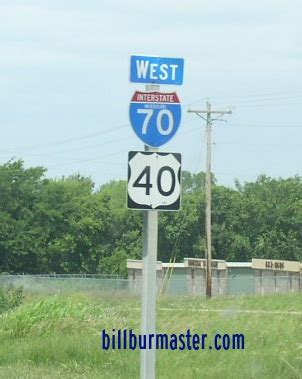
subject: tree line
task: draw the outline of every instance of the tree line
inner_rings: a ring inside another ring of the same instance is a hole
[[[0,272],[15,273],[103,273],[126,275],[126,258],[141,259],[142,253],[142,211],[129,211],[126,207],[126,181],[112,181],[96,189],[91,179],[80,175],[75,175],[58,179],[50,179],[46,177],[46,169],[42,167],[25,168],[23,160],[12,160],[0,166]],[[217,184],[213,175],[212,213],[213,257],[230,261],[249,261],[253,258],[263,258],[293,260],[302,260],[302,182],[300,176],[275,179],[262,174],[255,182],[240,183],[236,181],[233,189]],[[204,257],[205,243],[205,195],[204,190],[205,176],[203,172],[195,174],[186,171],[182,172],[182,206],[180,212],[160,212],[159,221],[159,246],[158,259],[167,262],[171,259],[181,260],[185,257]]]

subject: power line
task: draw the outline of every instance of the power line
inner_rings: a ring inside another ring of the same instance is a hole
[[[134,135],[132,129],[132,128],[128,130],[130,130],[132,135],[130,136],[119,138],[117,139],[115,138],[111,140],[97,144],[91,144],[83,146],[71,148],[72,149],[65,149],[60,151],[56,151],[51,153],[42,153],[32,154],[30,153],[31,156],[43,157],[44,156],[51,156],[54,154],[58,155],[60,154],[64,154],[70,152],[77,152],[82,151],[87,149],[103,147],[113,143],[121,142],[126,141],[132,139]],[[195,131],[198,128],[193,128],[195,129],[190,129],[183,132],[183,135],[185,135]],[[186,125],[192,123],[192,120],[191,122],[187,122]],[[16,153],[12,151],[9,153],[13,154]],[[56,148],[56,146],[53,147]]]
[[[239,129],[244,131],[246,129],[290,129],[301,129],[302,131],[302,124],[301,126],[297,125],[265,125],[257,124],[259,125],[253,124],[232,124],[232,123],[228,125],[233,128],[231,129]],[[221,126],[219,125],[221,124],[216,124],[217,127]]]
[[[277,103],[268,103],[262,102],[254,104],[250,103],[244,104],[239,104],[241,108],[256,108],[261,107],[259,108],[266,107],[282,107],[295,106],[299,105],[300,107],[302,104],[302,100],[298,103],[287,103],[283,102]]]
[[[53,169],[73,165],[93,162],[105,159],[108,157],[116,156],[125,153],[125,151],[121,150],[120,151],[95,157],[82,160],[76,160],[78,161],[73,160],[69,162],[65,162],[61,164],[55,166],[49,167],[49,169]],[[258,148],[259,146],[268,147],[276,147],[279,149],[280,144],[264,143],[254,142],[256,143],[241,143],[242,145],[252,147]],[[215,148],[216,148],[220,146],[237,145],[240,143],[235,141],[234,141],[232,142],[223,142],[215,143]],[[200,131],[200,127],[189,130],[184,133],[188,134],[193,132]],[[293,147],[301,148],[301,145],[295,144],[296,145],[290,144],[290,146],[295,146]],[[131,139],[133,137],[127,137],[127,139]],[[126,139],[121,139],[122,142]]]
[[[292,92],[281,91],[280,93],[276,92],[250,94],[236,95],[213,96],[212,99],[240,99],[235,102],[238,104],[245,107],[259,107],[266,106],[262,101],[269,100],[267,101],[276,100],[282,100],[282,103],[273,103],[269,105],[287,106],[296,105],[301,105],[301,103],[293,104],[294,103],[285,104],[283,100],[289,100],[298,98],[302,98],[302,91]],[[79,141],[114,132],[119,130],[131,126],[127,123],[122,125],[115,128],[110,128],[87,134],[77,137],[69,138],[61,140],[54,141],[47,143],[33,145],[21,146],[17,147],[17,149],[28,150],[32,150],[40,148],[48,148],[52,146],[56,146]],[[198,99],[184,105],[185,108],[204,100],[204,98]],[[7,152],[14,152],[11,150],[7,150]],[[241,103],[245,103],[248,102],[248,104],[244,105]],[[252,102],[256,102],[256,104],[251,104]],[[297,127],[295,126],[286,126],[289,127]]]
[[[132,139],[134,137],[132,136],[128,136],[130,137],[125,137],[108,141],[102,143],[96,144],[92,144],[84,146],[72,148],[70,149],[66,149],[59,151],[55,151],[55,155],[60,155],[71,152],[77,152],[82,151],[88,149],[94,148],[98,148],[109,145],[114,143],[121,142]],[[36,154],[30,154],[31,156],[40,157],[47,156],[51,156],[54,154],[52,153],[40,153]]]
[[[56,146],[60,145],[77,141],[83,141],[81,140],[92,138],[97,136],[106,134],[114,132],[126,127],[129,127],[130,124],[124,124],[115,128],[109,128],[105,130],[100,130],[100,131],[84,135],[80,137],[76,137],[60,140],[47,143],[44,144],[30,145],[18,147],[18,149],[25,150],[33,150],[39,148],[47,148],[53,146],[57,147]],[[13,152],[13,150],[5,150],[8,152]]]
[[[214,95],[206,98],[201,98],[194,100],[184,106],[190,106],[204,101],[210,98],[216,101],[220,99],[231,99],[233,104],[234,100],[238,104],[238,100],[235,99],[239,99],[239,101],[247,102],[255,101],[259,100],[260,101],[267,99],[276,100],[283,99],[281,100],[287,99],[298,98],[302,97],[302,93],[301,91],[293,92],[289,92],[283,91],[279,93],[274,92],[266,93],[260,92],[262,93],[246,94],[230,95],[218,96]],[[218,105],[222,105],[220,104],[218,103]]]

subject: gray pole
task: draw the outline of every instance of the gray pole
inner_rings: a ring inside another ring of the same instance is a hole
[[[142,274],[142,329],[141,333],[147,335],[156,333],[156,302],[157,292],[156,269],[158,242],[158,211],[154,210],[149,211],[143,211],[143,258],[142,263],[143,267]],[[156,354],[155,347],[151,350],[147,346],[146,350],[141,350],[141,373],[140,375],[141,379],[155,379],[156,375]],[[146,85],[146,91],[159,91],[159,85]],[[156,151],[159,149],[153,149],[145,145],[145,151]]]
[[[143,242],[143,272],[142,295],[142,334],[155,334],[156,330],[156,297],[157,293],[156,276],[157,247],[158,235],[158,211],[144,211],[143,218],[144,218],[143,235],[144,233]],[[146,350],[141,350],[141,379],[155,379],[155,374],[156,358],[154,345],[152,350],[148,350],[148,345]]]
[[[221,111],[217,110],[213,111],[211,109],[211,104],[207,101],[207,110],[193,110],[189,109],[188,112],[194,113],[205,120],[206,122],[207,147],[206,170],[206,189],[205,187],[206,203],[205,217],[206,245],[205,253],[206,261],[206,295],[209,299],[212,295],[212,246],[211,223],[211,159],[211,138],[212,118],[212,114],[218,114],[219,117],[225,114],[231,114],[231,111]],[[201,115],[206,113],[206,118]]]
[[[207,102],[207,122],[206,126],[207,144],[206,172],[206,189],[205,193],[206,197],[206,205],[205,224],[206,234],[206,296],[211,299],[212,293],[212,251],[211,228],[211,106],[209,102]]]

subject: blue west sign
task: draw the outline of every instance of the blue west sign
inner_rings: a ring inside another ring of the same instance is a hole
[[[130,120],[133,128],[137,136],[146,144],[153,147],[158,147],[166,143],[174,136],[180,125],[181,115],[181,108],[177,93],[143,92],[136,91],[132,98],[130,105]]]
[[[177,85],[181,85],[183,81],[184,59],[180,58],[171,58],[157,57],[139,56],[135,55],[131,56],[130,71],[130,81],[140,83],[162,84]]]

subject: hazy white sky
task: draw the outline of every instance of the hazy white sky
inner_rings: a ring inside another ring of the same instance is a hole
[[[245,181],[254,180],[261,172],[278,178],[301,174],[302,158],[302,122],[300,114],[302,109],[302,4],[299,0],[207,1],[137,1],[48,0],[30,1],[0,0],[0,124],[2,132],[0,140],[0,159],[2,164],[13,157],[25,159],[26,166],[41,165],[48,168],[48,176],[57,177],[78,172],[92,177],[98,185],[113,179],[126,179],[128,150],[143,150],[143,145],[133,132],[129,122],[129,102],[135,90],[143,90],[145,86],[129,82],[130,55],[137,54],[185,58],[184,85],[176,87],[161,86],[162,91],[177,91],[181,99],[183,115],[180,129],[172,141],[163,146],[163,150],[183,153],[183,168],[195,172],[205,169],[205,133],[204,122],[196,116],[186,112],[190,103],[192,108],[203,108],[207,99],[218,109],[232,109],[234,114],[226,117],[227,123],[217,121],[213,134],[213,170],[220,184],[232,185],[235,178]]]

